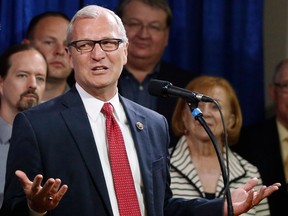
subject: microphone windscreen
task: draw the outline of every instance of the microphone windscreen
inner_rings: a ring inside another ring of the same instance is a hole
[[[149,84],[148,89],[149,94],[155,96],[161,97],[165,96],[163,94],[166,88],[165,87],[173,85],[170,82],[161,80],[153,79],[152,79]]]

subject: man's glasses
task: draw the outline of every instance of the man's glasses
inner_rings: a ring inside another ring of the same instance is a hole
[[[278,83],[275,82],[274,85],[280,89],[283,93],[288,93],[288,82],[286,81],[281,83],[280,82]]]
[[[148,30],[149,33],[153,34],[157,34],[164,31],[167,27],[163,25],[162,24],[157,22],[153,23],[148,23],[150,24],[145,25],[141,22],[135,21],[128,21],[124,22],[125,27],[131,30],[131,31],[138,32],[140,30],[144,29],[144,28]]]
[[[118,49],[119,48],[119,44],[123,42],[123,40],[122,39],[108,38],[110,39],[94,40],[82,40],[74,41],[68,44],[68,46],[72,46],[79,52],[83,53],[87,52],[91,52],[94,48],[97,43],[98,43],[103,51],[108,52],[114,51]]]

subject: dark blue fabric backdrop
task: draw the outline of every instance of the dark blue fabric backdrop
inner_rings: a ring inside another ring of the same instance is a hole
[[[263,32],[262,28],[263,20],[263,0],[168,0],[171,6],[174,16],[170,36],[170,41],[163,58],[196,74],[206,74],[223,76],[231,82],[239,97],[243,113],[244,121],[244,125],[249,124],[264,118],[264,84],[263,55]],[[4,49],[13,44],[20,43],[23,38],[30,19],[35,15],[48,10],[54,10],[64,12],[71,18],[76,11],[85,5],[96,4],[104,6],[110,9],[114,9],[120,0],[25,0],[0,0],[0,50],[2,54]]]

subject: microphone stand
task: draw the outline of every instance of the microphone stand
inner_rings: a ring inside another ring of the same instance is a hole
[[[225,188],[227,189],[226,192],[227,202],[228,214],[229,216],[233,216],[234,215],[232,201],[231,194],[228,186],[229,182],[229,180],[227,177],[223,156],[218,144],[216,140],[214,135],[211,130],[208,126],[204,118],[202,113],[198,107],[198,101],[194,100],[196,99],[190,99],[192,100],[187,100],[188,105],[191,111],[192,115],[203,127],[207,133],[211,140],[215,149],[217,155],[221,170]]]

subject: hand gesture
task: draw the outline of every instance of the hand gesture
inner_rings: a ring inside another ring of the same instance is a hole
[[[62,185],[61,187],[61,180],[57,178],[56,179],[50,178],[46,181],[44,185],[42,187],[41,185],[43,178],[43,176],[39,174],[34,178],[33,182],[29,180],[27,176],[23,171],[17,170],[15,173],[21,183],[22,186],[26,195],[29,207],[34,211],[39,213],[43,213],[50,210],[54,209],[59,203],[62,198],[68,189],[68,185]]]
[[[281,184],[280,183],[276,183],[268,187],[264,186],[263,186],[258,190],[260,191],[254,191],[254,187],[256,186],[258,182],[258,178],[253,178],[242,187],[238,188],[231,192],[232,201],[234,212],[234,216],[239,215],[248,211],[252,208],[257,205],[265,198],[269,196],[281,186]],[[227,201],[225,201],[224,206],[224,215],[228,215],[227,206]]]

